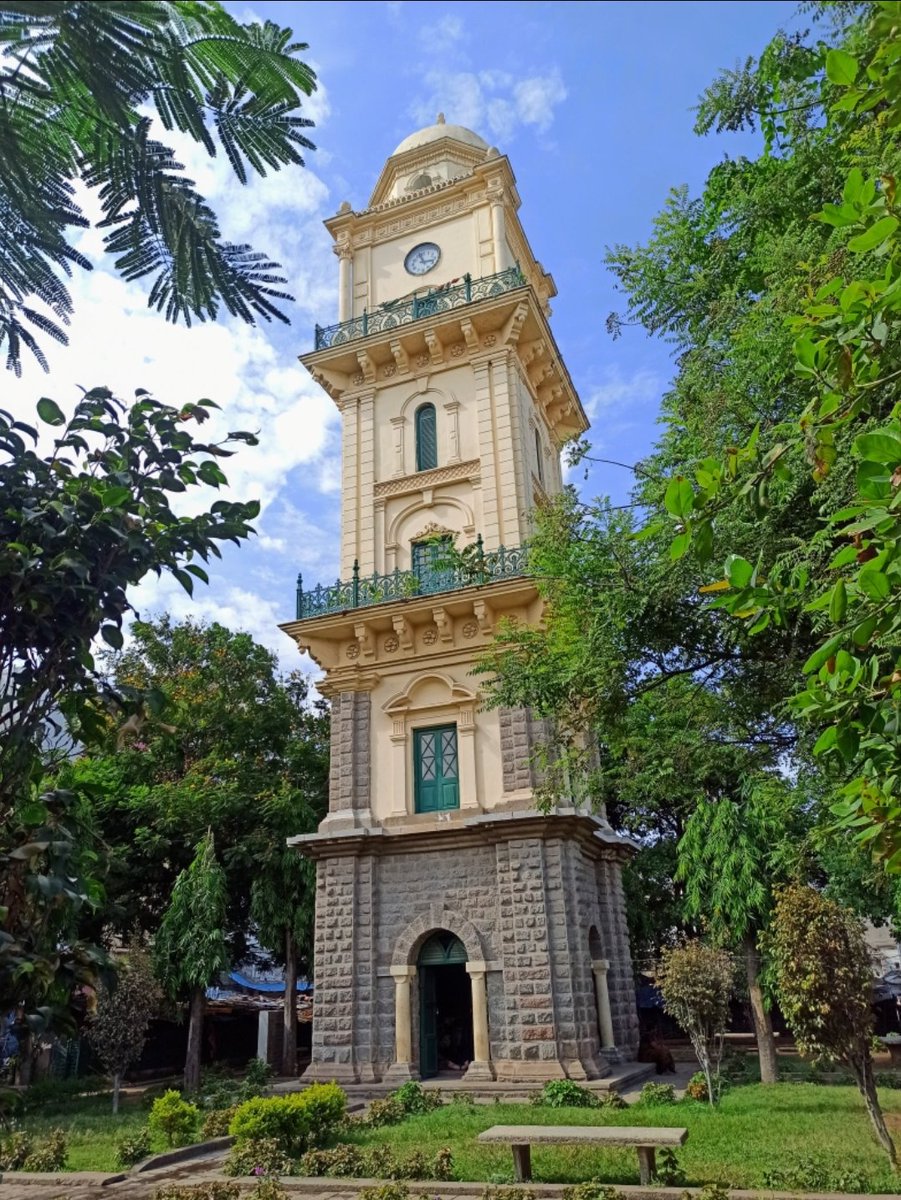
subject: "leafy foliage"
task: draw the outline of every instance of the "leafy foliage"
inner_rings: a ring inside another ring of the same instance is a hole
[[[183,1099],[178,1091],[170,1089],[155,1101],[150,1111],[148,1121],[151,1131],[164,1135],[170,1147],[189,1143],[195,1137],[200,1118],[199,1109],[192,1103]]]
[[[144,1129],[135,1133],[123,1135],[116,1143],[116,1158],[118,1166],[128,1168],[149,1157],[151,1152],[151,1142],[149,1129]]]
[[[227,965],[227,954],[222,930],[226,901],[225,876],[215,856],[214,837],[211,830],[196,847],[194,861],[177,877],[172,893],[170,904],[161,924],[154,948],[159,977],[172,996],[196,988],[206,988],[218,972]]]
[[[730,956],[723,951],[694,940],[682,946],[664,950],[657,981],[663,998],[665,1011],[671,1015],[688,1034],[707,1081],[708,1098],[712,1106],[718,1097],[715,1085],[724,1046],[724,1037],[729,1018],[729,1004],[733,987],[733,970]]]
[[[863,1096],[878,1139],[894,1165],[895,1150],[880,1109],[874,1080],[871,1048],[873,1021],[871,1002],[872,966],[860,923],[850,913],[812,888],[795,884],[782,891],[777,898],[771,930],[767,939],[774,965],[779,1003],[801,1052],[819,1058],[836,1059],[849,1067]]]
[[[593,1093],[570,1080],[562,1080],[552,1080],[545,1083],[541,1090],[533,1095],[531,1102],[535,1106],[560,1107],[597,1107],[597,1099]]]
[[[245,320],[284,318],[275,303],[286,298],[279,266],[248,246],[223,241],[214,213],[185,174],[172,148],[153,136],[155,122],[167,133],[184,134],[213,157],[221,147],[239,182],[303,160],[302,151],[313,147],[303,131],[312,124],[296,111],[316,87],[314,73],[295,56],[308,47],[274,23],[241,25],[219,2],[171,3],[164,0],[81,0],[39,5],[9,1],[0,8],[0,40],[3,67],[0,83],[0,153],[5,164],[0,189],[0,345],[7,345],[7,365],[20,373],[23,346],[47,367],[35,332],[64,343],[73,305],[65,280],[76,266],[88,270],[91,264],[73,243],[71,231],[90,224],[77,200],[76,183],[86,184],[99,200],[105,248],[126,280],[150,278],[149,304],[173,321],[214,319],[221,307]]]
[[[650,1106],[655,1106],[675,1104],[677,1100],[673,1085],[652,1081],[643,1084],[639,1098],[639,1103]]]
[[[93,1050],[113,1078],[113,1112],[118,1111],[119,1087],[126,1071],[141,1055],[151,1020],[162,999],[162,991],[155,978],[149,954],[137,938],[133,938],[128,947],[126,958],[118,964],[115,987],[103,989],[89,1024],[88,1035]]]

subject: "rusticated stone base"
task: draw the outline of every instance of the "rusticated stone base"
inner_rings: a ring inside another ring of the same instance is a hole
[[[601,954],[609,960],[608,985],[617,1048],[631,1058],[637,1045],[638,1031],[620,868],[629,851],[598,820],[570,813],[541,816],[506,812],[501,816],[479,815],[453,825],[392,831],[370,829],[317,835],[304,839],[304,850],[318,859],[312,1062],[304,1078],[359,1082],[393,1079],[402,1082],[419,1076],[419,992],[417,975],[411,979],[412,1062],[392,1065],[395,1042],[395,987],[390,968],[416,964],[421,945],[437,930],[447,930],[461,939],[470,962],[485,962],[491,1059],[484,1078],[501,1080],[598,1079],[610,1072],[601,1049],[591,961]]]

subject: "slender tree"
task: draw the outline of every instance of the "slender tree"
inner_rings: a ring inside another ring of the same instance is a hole
[[[0,304],[0,346],[6,345],[8,366],[20,373],[23,346],[47,367],[35,331],[64,343],[73,305],[67,282],[73,267],[90,269],[91,264],[72,242],[71,230],[90,224],[78,203],[75,184],[86,185],[99,201],[105,248],[126,280],[151,277],[149,303],[173,322],[214,319],[221,307],[249,322],[283,317],[275,302],[287,298],[277,264],[246,246],[223,240],[215,215],[184,171],[174,152],[158,135],[176,130],[213,155],[221,148],[239,183],[289,164],[303,164],[302,151],[313,147],[303,131],[312,124],[297,111],[316,86],[314,72],[296,57],[307,47],[273,22],[241,24],[219,3],[197,0],[189,4],[149,0],[76,0],[37,4],[4,0],[0,7]]]
[[[682,946],[669,948],[663,952],[657,978],[666,1010],[689,1035],[707,1082],[708,1100],[712,1107],[718,1099],[718,1074],[729,1016],[729,1001],[732,993],[733,973],[731,957],[724,951],[695,940]]]
[[[154,946],[157,973],[173,999],[187,993],[189,1000],[189,1026],[184,1085],[186,1091],[197,1091],[200,1083],[201,1053],[206,989],[228,962],[224,930],[227,897],[225,875],[216,857],[212,830],[196,846],[194,861],[178,876]]]
[[[118,1113],[121,1083],[127,1069],[139,1059],[144,1047],[149,1026],[162,998],[162,991],[153,972],[152,960],[141,940],[136,935],[129,943],[125,957],[117,962],[117,974],[114,986],[103,988],[88,1027],[88,1035],[91,1046],[111,1076],[113,1085],[112,1112]]]
[[[774,962],[778,1000],[800,1051],[813,1057],[838,1060],[850,1069],[861,1092],[877,1139],[894,1167],[897,1155],[879,1104],[872,1059],[873,1013],[871,1004],[872,964],[860,923],[850,912],[809,886],[793,885],[778,893],[771,928],[766,944]]]
[[[779,850],[792,833],[793,815],[789,791],[773,779],[760,778],[750,781],[736,800],[726,797],[698,805],[689,820],[679,845],[677,878],[685,884],[685,906],[688,917],[698,923],[716,944],[742,951],[760,1064],[761,1083],[777,1083],[778,1071],[770,1008],[762,983],[759,938],[771,915],[774,885],[784,881],[787,856]]]

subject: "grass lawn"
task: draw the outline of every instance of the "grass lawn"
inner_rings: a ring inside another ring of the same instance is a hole
[[[352,1140],[362,1144],[389,1143],[399,1154],[418,1150],[430,1155],[447,1145],[452,1151],[459,1179],[495,1182],[512,1182],[512,1155],[508,1146],[477,1145],[475,1135],[495,1124],[543,1124],[685,1126],[690,1134],[678,1157],[691,1186],[714,1182],[735,1187],[762,1188],[766,1170],[797,1168],[799,1163],[812,1160],[834,1180],[830,1190],[852,1189],[898,1194],[898,1182],[872,1137],[861,1097],[855,1088],[806,1084],[781,1084],[769,1087],[754,1085],[735,1088],[726,1094],[717,1110],[692,1102],[657,1107],[633,1106],[625,1110],[555,1109],[508,1104],[466,1107],[452,1103],[427,1115],[409,1118],[401,1124],[352,1134]],[[634,1149],[533,1146],[531,1155],[535,1181],[572,1183],[595,1178],[611,1184],[638,1183],[637,1155]],[[880,1095],[892,1133],[901,1142],[901,1092],[883,1091]]]
[[[115,1118],[111,1112],[111,1099],[108,1094],[86,1097],[75,1097],[42,1107],[17,1119],[16,1126],[33,1134],[39,1138],[56,1128],[62,1128],[68,1136],[68,1160],[65,1169],[76,1171],[117,1171],[121,1169],[116,1162],[116,1142],[125,1134],[136,1134],[147,1126],[148,1110],[136,1103],[123,1105]],[[161,1152],[167,1148],[164,1137],[152,1141],[152,1152]]]

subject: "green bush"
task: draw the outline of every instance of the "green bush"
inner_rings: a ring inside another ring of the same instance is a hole
[[[361,1189],[359,1193],[359,1200],[409,1200],[409,1190],[405,1184],[400,1182],[390,1182],[377,1187],[369,1187]]]
[[[342,1143],[331,1149],[311,1150],[302,1156],[298,1164],[299,1174],[312,1177],[330,1176],[339,1177],[362,1177],[366,1175],[366,1156],[363,1149],[353,1144]]]
[[[24,1131],[13,1132],[7,1139],[0,1141],[0,1170],[11,1171],[21,1170],[25,1162],[34,1151],[34,1140],[32,1135]]]
[[[289,1102],[303,1112],[308,1123],[310,1146],[319,1146],[333,1134],[341,1124],[346,1114],[347,1100],[346,1093],[335,1083],[313,1084],[303,1090],[288,1097]]]
[[[648,1081],[642,1088],[638,1103],[649,1106],[673,1105],[677,1102],[675,1091],[673,1085]]]
[[[150,1133],[148,1129],[144,1129],[132,1134],[125,1134],[116,1141],[116,1161],[118,1166],[128,1168],[148,1157],[151,1152],[151,1144]]]
[[[238,1143],[274,1140],[282,1146],[286,1154],[292,1157],[301,1154],[307,1148],[310,1129],[310,1123],[306,1112],[289,1097],[258,1097],[246,1101],[238,1106],[229,1126],[229,1133]]]
[[[546,1106],[555,1108],[566,1107],[596,1107],[597,1101],[593,1093],[569,1079],[548,1081],[539,1092],[533,1095],[531,1103],[538,1106]]]
[[[489,1186],[484,1189],[481,1196],[481,1200],[536,1200],[535,1193],[532,1189],[516,1185],[503,1187]]]
[[[562,1200],[626,1200],[626,1194],[611,1186],[602,1184],[596,1181],[587,1181],[565,1188],[562,1194]]]
[[[63,1129],[54,1129],[46,1137],[39,1140],[34,1146],[31,1152],[22,1163],[20,1169],[26,1172],[44,1173],[62,1170],[65,1166],[68,1154],[67,1137]]]
[[[619,1093],[612,1091],[608,1091],[598,1098],[597,1105],[600,1109],[621,1110],[628,1107],[627,1103]]]
[[[867,1181],[865,1175],[851,1168],[832,1165],[812,1155],[798,1157],[790,1165],[767,1169],[763,1172],[762,1186],[773,1191],[866,1192]]]
[[[686,1098],[700,1102],[708,1102],[709,1098],[709,1094],[706,1076],[700,1071],[693,1074],[686,1085],[685,1094]]]
[[[875,1074],[875,1083],[878,1088],[889,1089],[901,1089],[901,1075],[894,1072],[879,1072]]]
[[[281,1200],[287,1196],[287,1193],[278,1180],[272,1177],[264,1177],[259,1180],[256,1186],[250,1195],[252,1200]]]
[[[170,1089],[153,1102],[149,1117],[149,1124],[151,1131],[164,1135],[168,1146],[184,1145],[189,1143],[196,1133],[200,1117],[200,1112],[196,1105],[183,1099],[178,1091]]]
[[[450,1181],[456,1178],[456,1171],[452,1153],[449,1147],[445,1147],[437,1152],[433,1161],[431,1178],[440,1181]]]
[[[110,1086],[108,1081],[98,1076],[84,1076],[65,1079],[45,1079],[29,1085],[22,1096],[23,1108],[28,1112],[48,1108],[63,1107],[76,1096],[99,1094],[110,1091]]]
[[[688,1191],[683,1192],[680,1200],[730,1200],[730,1193],[728,1188],[720,1184],[714,1183],[706,1183],[701,1190],[693,1195]]]
[[[236,1104],[229,1107],[214,1109],[205,1114],[201,1130],[201,1136],[203,1140],[208,1140],[228,1136],[230,1124],[239,1106]]]
[[[269,1085],[273,1076],[273,1069],[266,1061],[259,1058],[253,1058],[247,1063],[242,1087],[256,1088],[260,1091]]]
[[[293,1170],[293,1163],[281,1146],[277,1138],[245,1139],[235,1145],[230,1152],[224,1164],[224,1172],[231,1176],[247,1176],[260,1174],[278,1176],[291,1174]]]
[[[371,1102],[367,1111],[365,1123],[373,1128],[396,1124],[404,1120],[406,1115],[402,1107],[392,1095],[382,1099],[378,1099]]]
[[[435,1089],[425,1090],[417,1081],[409,1081],[393,1092],[391,1096],[401,1107],[405,1115],[420,1115],[431,1111],[443,1105],[443,1099],[439,1090]]]
[[[669,1187],[685,1186],[686,1181],[685,1174],[679,1162],[678,1155],[674,1148],[664,1147],[657,1152],[656,1159],[656,1164],[653,1181],[660,1186]]]
[[[152,1200],[241,1200],[241,1190],[238,1184],[226,1183],[222,1181],[207,1181],[209,1182],[194,1185],[166,1184],[156,1189]]]

